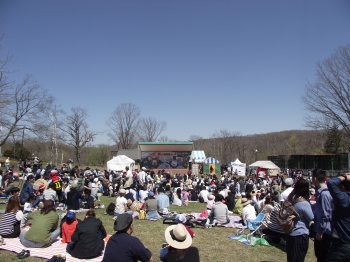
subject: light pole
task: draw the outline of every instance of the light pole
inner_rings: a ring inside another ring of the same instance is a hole
[[[255,163],[257,161],[257,157],[258,151],[259,150],[255,149]]]

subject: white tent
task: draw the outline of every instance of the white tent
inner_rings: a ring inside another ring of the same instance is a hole
[[[248,166],[251,167],[258,167],[266,169],[278,169],[280,168],[271,161],[265,160],[267,161],[257,161],[253,163],[250,165]]]
[[[246,163],[244,163],[240,162],[238,158],[233,162],[230,162],[231,166],[231,171],[234,175],[235,173],[238,174],[240,176],[245,176],[246,172]]]
[[[107,163],[107,170],[120,171],[125,170],[126,166],[129,166],[130,170],[133,170],[135,163],[135,161],[128,157],[124,155],[114,156],[111,160],[110,159]]]

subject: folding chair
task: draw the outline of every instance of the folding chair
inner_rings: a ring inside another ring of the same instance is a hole
[[[254,234],[259,234],[262,239],[264,236],[264,235],[260,230],[261,225],[262,227],[262,223],[265,217],[265,214],[261,213],[259,213],[255,220],[247,220],[247,229],[248,227],[251,232],[247,235],[247,240]]]

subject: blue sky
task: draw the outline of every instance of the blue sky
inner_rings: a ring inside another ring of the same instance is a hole
[[[301,0],[285,1],[276,0],[252,1],[131,1],[101,0],[23,1],[0,1],[0,32],[6,34],[6,39],[0,43],[3,51],[14,55],[9,69],[17,71],[11,75],[12,80],[19,81],[27,74],[33,75],[56,99],[56,103],[68,112],[71,107],[80,107],[89,109],[88,123],[92,130],[107,131],[106,120],[121,103],[132,103],[139,106],[142,116],[166,121],[169,127],[162,135],[181,141],[187,141],[192,134],[208,138],[216,131],[224,129],[246,135],[305,128],[304,117],[306,113],[304,105],[301,100],[307,81],[315,81],[316,62],[331,56],[338,47],[350,43],[350,1]],[[97,137],[94,143],[110,143],[106,133]]]

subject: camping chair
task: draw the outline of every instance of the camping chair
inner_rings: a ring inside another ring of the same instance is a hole
[[[251,232],[247,235],[247,239],[248,239],[254,234],[259,234],[262,239],[264,235],[260,230],[261,225],[262,227],[262,223],[265,217],[265,214],[261,213],[259,213],[255,220],[247,220],[247,227]]]

